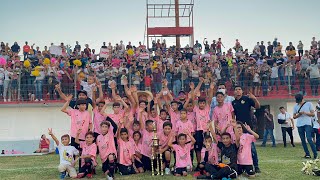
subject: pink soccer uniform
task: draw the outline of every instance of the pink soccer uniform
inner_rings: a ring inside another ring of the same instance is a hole
[[[196,115],[197,131],[201,131],[202,130],[203,132],[207,132],[208,130],[208,124],[210,120],[209,118],[209,114],[210,110],[209,106],[207,106],[202,110],[198,109],[200,108],[196,106],[194,109],[195,115]]]
[[[86,145],[88,144],[84,141],[81,141],[80,144],[80,148],[82,148],[82,154],[81,152],[82,157],[84,155],[90,155],[91,157],[92,162],[95,167],[97,165],[96,160],[97,145],[94,143],[90,145]],[[82,159],[81,161],[81,165],[82,167],[85,163],[84,159]]]
[[[186,131],[190,133],[190,134],[193,133],[194,133],[194,127],[192,123],[190,122],[192,121],[187,120],[186,122],[182,122],[181,120],[177,122],[176,127],[176,131],[177,135],[182,134],[180,133],[185,133]],[[191,141],[191,139],[188,135],[187,140],[187,141]]]
[[[122,110],[118,113],[120,114],[108,114],[107,116],[111,118],[116,124],[119,124],[120,120],[123,116],[123,111]]]
[[[100,125],[101,122],[105,120],[106,120],[105,116],[104,116],[99,112],[98,108],[95,108],[93,111],[94,115],[93,120],[94,128],[94,132],[99,133],[97,134],[101,134]]]
[[[218,150],[217,145],[216,143],[212,143],[211,146],[211,147],[208,151],[208,163],[211,164],[218,164]],[[205,147],[203,147],[201,151],[201,161],[204,162],[205,152],[207,151]]]
[[[234,111],[233,107],[231,103],[224,103],[223,106],[219,107],[220,106],[216,106],[213,111],[212,120],[217,123],[217,127],[221,130],[223,130],[229,125],[231,125],[232,117],[232,112]],[[234,131],[232,126],[229,126],[226,130],[226,132],[230,133],[232,138],[232,140],[236,140],[235,139]]]
[[[168,143],[170,138],[170,136],[166,136],[163,132],[158,132],[158,136],[159,140],[160,148],[164,149],[164,148],[168,147]]]
[[[185,144],[184,148],[179,145],[173,145],[173,149],[176,153],[176,168],[186,168],[187,166],[191,166],[192,168],[192,164],[190,155],[191,147],[191,143],[187,143],[189,144]]]
[[[171,120],[172,125],[172,129],[175,129],[176,125],[176,124],[180,119],[180,112],[179,111],[175,112],[170,108],[169,109],[169,113]]]
[[[69,109],[68,108],[67,113],[71,118],[71,134],[70,132],[71,137],[75,138],[79,129],[83,129],[82,130],[79,136],[79,139],[83,140],[85,139],[85,135],[88,131],[89,127],[89,124],[91,124],[91,117],[89,112],[88,111],[84,111],[82,112],[76,109]]]
[[[151,149],[153,134],[153,132],[149,132],[145,130],[143,130],[142,135],[142,147],[141,154],[150,158],[152,154],[152,149]]]
[[[109,127],[108,133],[105,135],[100,134],[97,138],[96,142],[98,146],[99,150],[99,153],[102,163],[106,161],[108,157],[109,154],[114,153],[116,156],[117,152],[116,147],[115,148],[114,136],[113,132]]]
[[[135,153],[135,146],[133,141],[131,140],[130,140],[126,142],[120,138],[118,139],[119,149],[119,162],[121,165],[130,166],[131,166],[133,162],[132,161],[132,157]]]
[[[187,119],[192,123],[194,130],[195,132],[197,127],[196,121],[195,112],[187,112]]]
[[[240,144],[237,157],[238,162],[237,163],[241,165],[253,165],[252,155],[251,150],[251,146],[252,142],[255,142],[256,140],[253,135],[245,133],[241,135],[240,140]]]

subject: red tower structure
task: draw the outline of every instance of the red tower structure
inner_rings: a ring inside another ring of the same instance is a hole
[[[189,38],[189,45],[193,47],[194,41],[193,13],[194,0],[146,0],[147,13],[146,20],[146,26],[147,46],[149,49],[149,42],[152,38],[175,37],[176,39],[176,47],[181,47],[180,41],[180,37],[185,37]]]

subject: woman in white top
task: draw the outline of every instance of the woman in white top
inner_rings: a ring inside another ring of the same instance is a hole
[[[35,78],[35,86],[36,94],[35,92],[36,97],[35,101],[43,101],[43,84],[45,77],[46,72],[45,71],[43,66],[40,66],[39,70],[40,74],[39,72],[40,75]]]
[[[9,103],[11,100],[11,85],[10,87],[12,72],[10,67],[7,68],[6,65],[3,66],[4,70],[4,79],[3,88],[4,88],[3,92],[4,102],[7,102],[7,96],[8,98]]]
[[[286,147],[286,134],[287,132],[290,138],[291,144],[294,148],[295,147],[293,138],[293,134],[292,132],[294,128],[294,122],[292,116],[288,113],[284,107],[280,107],[279,110],[280,110],[280,114],[278,114],[278,120],[285,120],[285,123],[283,124],[281,124],[281,128],[282,132],[283,140],[284,147]]]

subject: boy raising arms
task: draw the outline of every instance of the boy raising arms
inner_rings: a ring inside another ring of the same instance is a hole
[[[60,179],[64,179],[66,175],[66,172],[68,172],[69,176],[72,178],[77,178],[77,175],[75,167],[74,155],[77,156],[79,155],[79,151],[74,147],[69,145],[70,141],[70,139],[69,135],[66,134],[61,137],[61,144],[59,141],[53,133],[51,128],[49,128],[48,131],[48,133],[52,138],[55,142],[58,148],[59,152],[60,159],[60,163],[58,167],[58,169],[60,173]]]
[[[79,135],[79,139],[80,141],[84,141],[85,139],[85,135],[88,131],[92,131],[93,126],[92,123],[92,118],[90,114],[86,109],[87,108],[87,104],[86,100],[78,100],[76,104],[77,104],[78,109],[67,109],[72,98],[72,94],[65,99],[67,100],[63,107],[62,107],[61,111],[67,114],[71,117],[71,145],[77,148],[78,149],[80,149],[79,144],[75,142],[75,139],[77,135],[77,131],[80,129],[82,130]]]

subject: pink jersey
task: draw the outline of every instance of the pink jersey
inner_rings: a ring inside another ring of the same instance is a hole
[[[81,152],[82,157],[84,155],[90,155],[94,166],[98,165],[97,164],[96,161],[97,145],[94,143],[90,145],[86,145],[88,144],[84,141],[80,141],[80,148],[82,148],[82,154]],[[81,165],[82,167],[85,163],[84,159],[81,159]]]
[[[168,147],[168,143],[170,138],[170,135],[166,136],[163,132],[159,132],[157,133],[159,140],[160,148],[164,149],[164,148]]]
[[[237,163],[241,165],[253,165],[253,162],[251,152],[251,143],[256,141],[256,140],[253,135],[245,133],[241,135],[240,140],[240,146],[238,152],[237,158],[238,162]]]
[[[175,129],[177,121],[181,120],[180,119],[180,112],[178,111],[174,112],[171,107],[170,109],[169,107],[169,113],[171,120],[172,125],[172,129]]]
[[[133,162],[132,161],[132,157],[135,153],[135,146],[133,141],[131,140],[130,140],[126,142],[120,138],[118,139],[119,149],[119,162],[121,165],[130,166],[131,166]]]
[[[142,147],[142,143],[140,142],[136,143],[138,144],[134,143],[135,150],[135,154],[139,154],[137,153],[141,154]]]
[[[157,122],[157,131],[159,132],[163,132],[163,124],[166,122],[171,122],[167,120],[163,120],[159,118],[159,120]]]
[[[191,147],[191,143],[187,143],[189,144],[185,144],[184,148],[179,145],[173,145],[173,149],[176,153],[176,168],[187,168],[185,167],[190,166],[192,167],[191,157],[190,155]]]
[[[197,125],[196,123],[195,112],[187,112],[187,118],[192,124],[194,128],[194,131],[196,131]]]
[[[94,132],[99,133],[97,134],[101,134],[100,125],[101,122],[107,119],[106,118],[106,117],[102,115],[98,109],[99,108],[95,108],[93,111],[94,115],[93,120],[94,128]]]
[[[211,164],[218,164],[218,148],[216,143],[212,143],[211,146],[211,147],[208,151],[208,163]],[[207,151],[205,147],[203,147],[201,151],[201,161],[204,162],[205,152]]]
[[[145,123],[146,120],[148,120],[148,113],[144,111],[142,114],[142,122]],[[140,120],[140,116],[141,114],[139,113],[139,109],[137,109],[136,114],[136,118],[139,122]]]
[[[107,114],[107,116],[111,118],[116,124],[119,124],[120,120],[123,116],[123,111],[120,111],[119,114]]]
[[[150,158],[152,154],[152,150],[151,148],[152,144],[153,132],[148,132],[147,130],[143,130],[142,135],[142,147],[141,154]]]
[[[197,130],[198,131],[202,130],[203,132],[207,132],[208,130],[208,123],[210,122],[209,115],[210,110],[209,106],[207,106],[202,110],[201,111],[197,105],[194,109],[195,115],[196,116]]]
[[[70,132],[71,137],[75,138],[79,129],[83,129],[82,130],[79,136],[79,139],[83,140],[85,139],[85,135],[88,131],[89,127],[89,124],[91,124],[91,117],[89,112],[88,111],[84,111],[82,112],[76,109],[68,109],[67,112],[68,114],[71,118],[71,134]]]
[[[192,123],[190,123],[192,122],[188,120],[184,122],[180,120],[180,121],[177,122],[176,127],[176,134],[178,135],[182,133],[185,133],[186,131],[190,133],[194,133],[194,128]],[[187,142],[190,141],[191,141],[191,139],[188,135],[187,137]]]
[[[114,153],[116,156],[117,152],[116,147],[115,148],[114,136],[113,132],[109,127],[108,133],[106,135],[102,135],[102,134],[97,137],[96,143],[99,149],[99,153],[102,163],[106,161],[108,157],[109,154]]]
[[[223,130],[229,125],[231,125],[232,117],[232,112],[234,112],[234,111],[233,107],[231,103],[224,103],[223,106],[216,106],[213,111],[212,120],[217,123],[217,127],[221,130]],[[232,126],[229,126],[226,130],[226,132],[230,133],[233,140],[235,140],[235,138],[234,131]]]

